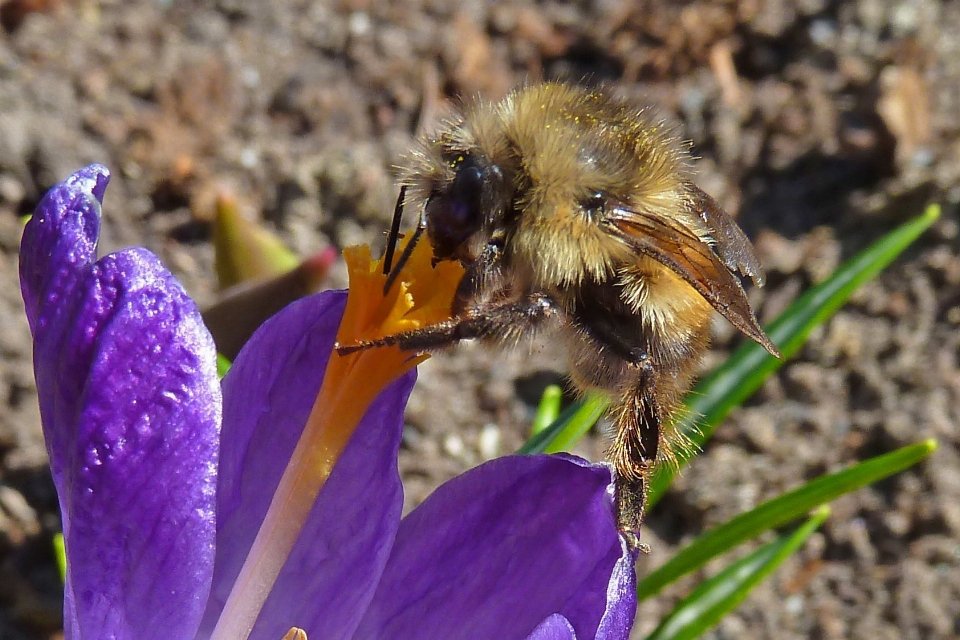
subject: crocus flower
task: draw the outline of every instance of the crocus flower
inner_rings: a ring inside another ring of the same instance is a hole
[[[419,359],[392,348],[340,356],[331,353],[335,340],[351,341],[432,321],[443,309],[442,296],[429,288],[457,274],[430,276],[429,256],[410,260],[419,269],[385,297],[382,276],[361,249],[350,252],[352,291],[324,293],[293,304],[265,324],[242,351],[221,386],[216,377],[214,346],[195,305],[152,253],[134,248],[96,259],[101,204],[110,174],[95,164],[78,172],[47,193],[25,230],[21,248],[21,285],[34,342],[35,367],[44,433],[62,513],[67,560],[63,623],[67,639],[280,638],[299,627],[311,638],[627,638],[636,612],[634,558],[615,531],[608,469],[568,456],[510,456],[489,462],[447,483],[401,521],[402,491],[397,465],[403,411]]]

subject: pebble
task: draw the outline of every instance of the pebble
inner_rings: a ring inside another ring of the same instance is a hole
[[[14,177],[8,174],[0,174],[0,202],[7,203],[13,205],[18,205],[24,198],[26,194],[25,190],[21,182]]]
[[[787,598],[785,602],[785,607],[788,612],[793,615],[800,615],[804,609],[804,600],[802,596],[798,595],[792,595]]]
[[[443,449],[445,453],[451,457],[459,459],[463,456],[466,448],[463,439],[457,434],[448,434],[443,441]]]
[[[352,36],[361,36],[365,35],[371,30],[372,24],[371,18],[368,13],[358,11],[350,14],[348,21],[348,29]]]
[[[40,530],[36,512],[29,504],[23,495],[11,487],[5,486],[0,486],[0,508],[16,521],[18,525],[22,528],[27,535],[36,535]]]
[[[498,426],[489,422],[483,426],[480,432],[478,440],[478,450],[483,460],[490,460],[497,457],[499,453],[501,438],[500,430]]]

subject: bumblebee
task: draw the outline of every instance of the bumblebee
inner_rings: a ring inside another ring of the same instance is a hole
[[[599,390],[612,397],[610,416],[616,429],[608,454],[616,472],[616,508],[619,529],[634,546],[643,520],[648,476],[655,465],[667,459],[678,438],[668,427],[683,393],[688,390],[707,342],[714,309],[775,356],[780,353],[759,326],[738,276],[749,277],[761,287],[763,276],[752,246],[734,220],[690,179],[689,156],[664,125],[651,121],[642,107],[605,91],[548,83],[518,89],[496,105],[477,103],[443,124],[437,133],[423,138],[403,169],[401,194],[384,262],[389,286],[424,231],[432,243],[435,261],[457,260],[465,267],[448,321],[347,348],[343,351],[393,344],[415,351],[434,350],[469,338],[512,345],[541,330],[553,331],[567,348],[572,384],[581,391]],[[406,250],[393,265],[394,247],[404,206],[419,211],[419,223]]]

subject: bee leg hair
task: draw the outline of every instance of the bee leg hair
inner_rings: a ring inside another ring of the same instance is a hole
[[[507,342],[516,341],[529,334],[531,330],[559,312],[554,302],[545,295],[534,293],[517,302],[493,303],[474,306],[464,314],[446,321],[374,340],[336,346],[338,353],[344,355],[364,349],[382,346],[399,345],[402,349],[412,351],[427,351],[451,345],[466,339],[496,339]]]
[[[649,477],[658,457],[665,414],[655,393],[656,386],[655,375],[651,366],[641,366],[638,388],[629,390],[611,412],[616,428],[614,441],[611,447],[610,456],[617,473],[615,495],[618,528],[630,544],[636,548],[640,547],[639,534],[645,515]]]

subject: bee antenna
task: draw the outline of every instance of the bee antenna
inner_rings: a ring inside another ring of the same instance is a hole
[[[400,189],[399,195],[396,203],[393,218],[383,259],[383,273],[388,276],[391,271],[392,263],[398,239],[399,239],[400,229],[404,207],[405,197],[407,186],[403,185]]]
[[[387,278],[384,287],[384,296],[387,293],[411,256],[426,227],[425,222],[422,220],[415,230],[411,238],[400,255],[394,268],[387,274]]]

